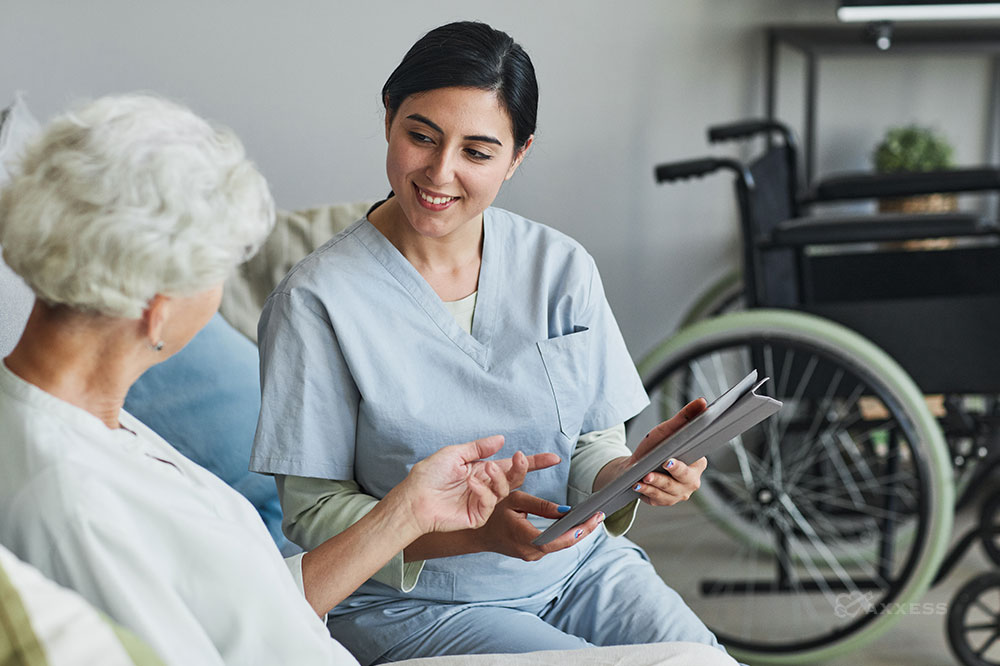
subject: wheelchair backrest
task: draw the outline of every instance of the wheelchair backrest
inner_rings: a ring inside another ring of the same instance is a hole
[[[789,158],[789,151],[795,150],[783,143],[774,143],[749,165],[754,185],[746,190],[740,213],[744,247],[745,278],[748,291],[747,298],[752,307],[793,307],[798,299],[795,258],[791,250],[770,250],[764,262],[761,248],[777,225],[796,216],[797,212],[795,176],[790,169],[795,160]]]

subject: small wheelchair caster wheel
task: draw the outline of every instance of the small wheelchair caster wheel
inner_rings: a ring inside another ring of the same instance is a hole
[[[983,547],[986,554],[996,565],[1000,567],[1000,493],[995,493],[988,497],[980,512],[980,533]]]
[[[963,666],[1000,666],[1000,572],[991,572],[982,574],[971,580],[958,591],[951,603],[947,617],[947,630],[949,642],[953,652]]]

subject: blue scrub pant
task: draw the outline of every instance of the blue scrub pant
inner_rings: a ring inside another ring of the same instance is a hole
[[[719,647],[715,637],[674,591],[659,577],[641,549],[625,538],[609,538],[587,558],[554,597],[520,606],[473,604],[441,620],[389,650],[376,663],[437,655],[508,653],[659,642],[684,641],[703,643]],[[683,572],[683,562],[677,568]]]

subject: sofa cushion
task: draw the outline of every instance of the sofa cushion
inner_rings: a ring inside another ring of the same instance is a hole
[[[0,319],[0,358],[6,356],[17,342],[26,322],[34,300],[34,296],[29,287],[0,259],[0,311],[3,315]],[[10,162],[18,156],[25,145],[39,130],[39,124],[27,107],[21,95],[17,93],[12,104],[0,112],[0,189],[4,186],[9,179]]]
[[[220,311],[226,320],[253,342],[257,342],[257,322],[266,299],[277,284],[295,264],[333,236],[364,216],[370,206],[370,202],[330,205],[296,212],[278,211],[275,228],[255,256],[240,266],[226,284]]]
[[[39,132],[40,124],[28,108],[21,93],[16,93],[13,102],[6,108],[0,111],[0,186],[6,183],[9,178],[10,169],[7,162],[18,157],[21,151],[29,140]]]
[[[46,666],[50,664],[101,664],[107,666],[155,666],[163,663],[144,642],[97,610],[75,592],[59,586],[0,546],[0,619],[0,664],[15,666]]]

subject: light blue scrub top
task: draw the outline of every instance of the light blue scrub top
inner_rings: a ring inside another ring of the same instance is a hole
[[[558,466],[529,474],[522,490],[560,504],[566,503],[570,457],[580,433],[608,428],[636,414],[649,402],[607,302],[593,258],[574,240],[555,230],[500,209],[485,210],[483,252],[472,334],[465,333],[418,271],[365,219],[358,221],[298,264],[268,297],[259,326],[262,406],[250,468],[258,472],[357,481],[364,491],[380,499],[406,476],[413,464],[444,446],[499,433],[507,438],[499,457],[555,451],[563,460]],[[428,560],[415,588],[407,594],[370,579],[355,595],[356,600],[384,597],[466,602],[526,598],[543,591],[571,571],[600,540],[588,540],[532,563],[489,552]],[[540,527],[552,521],[536,519]]]

